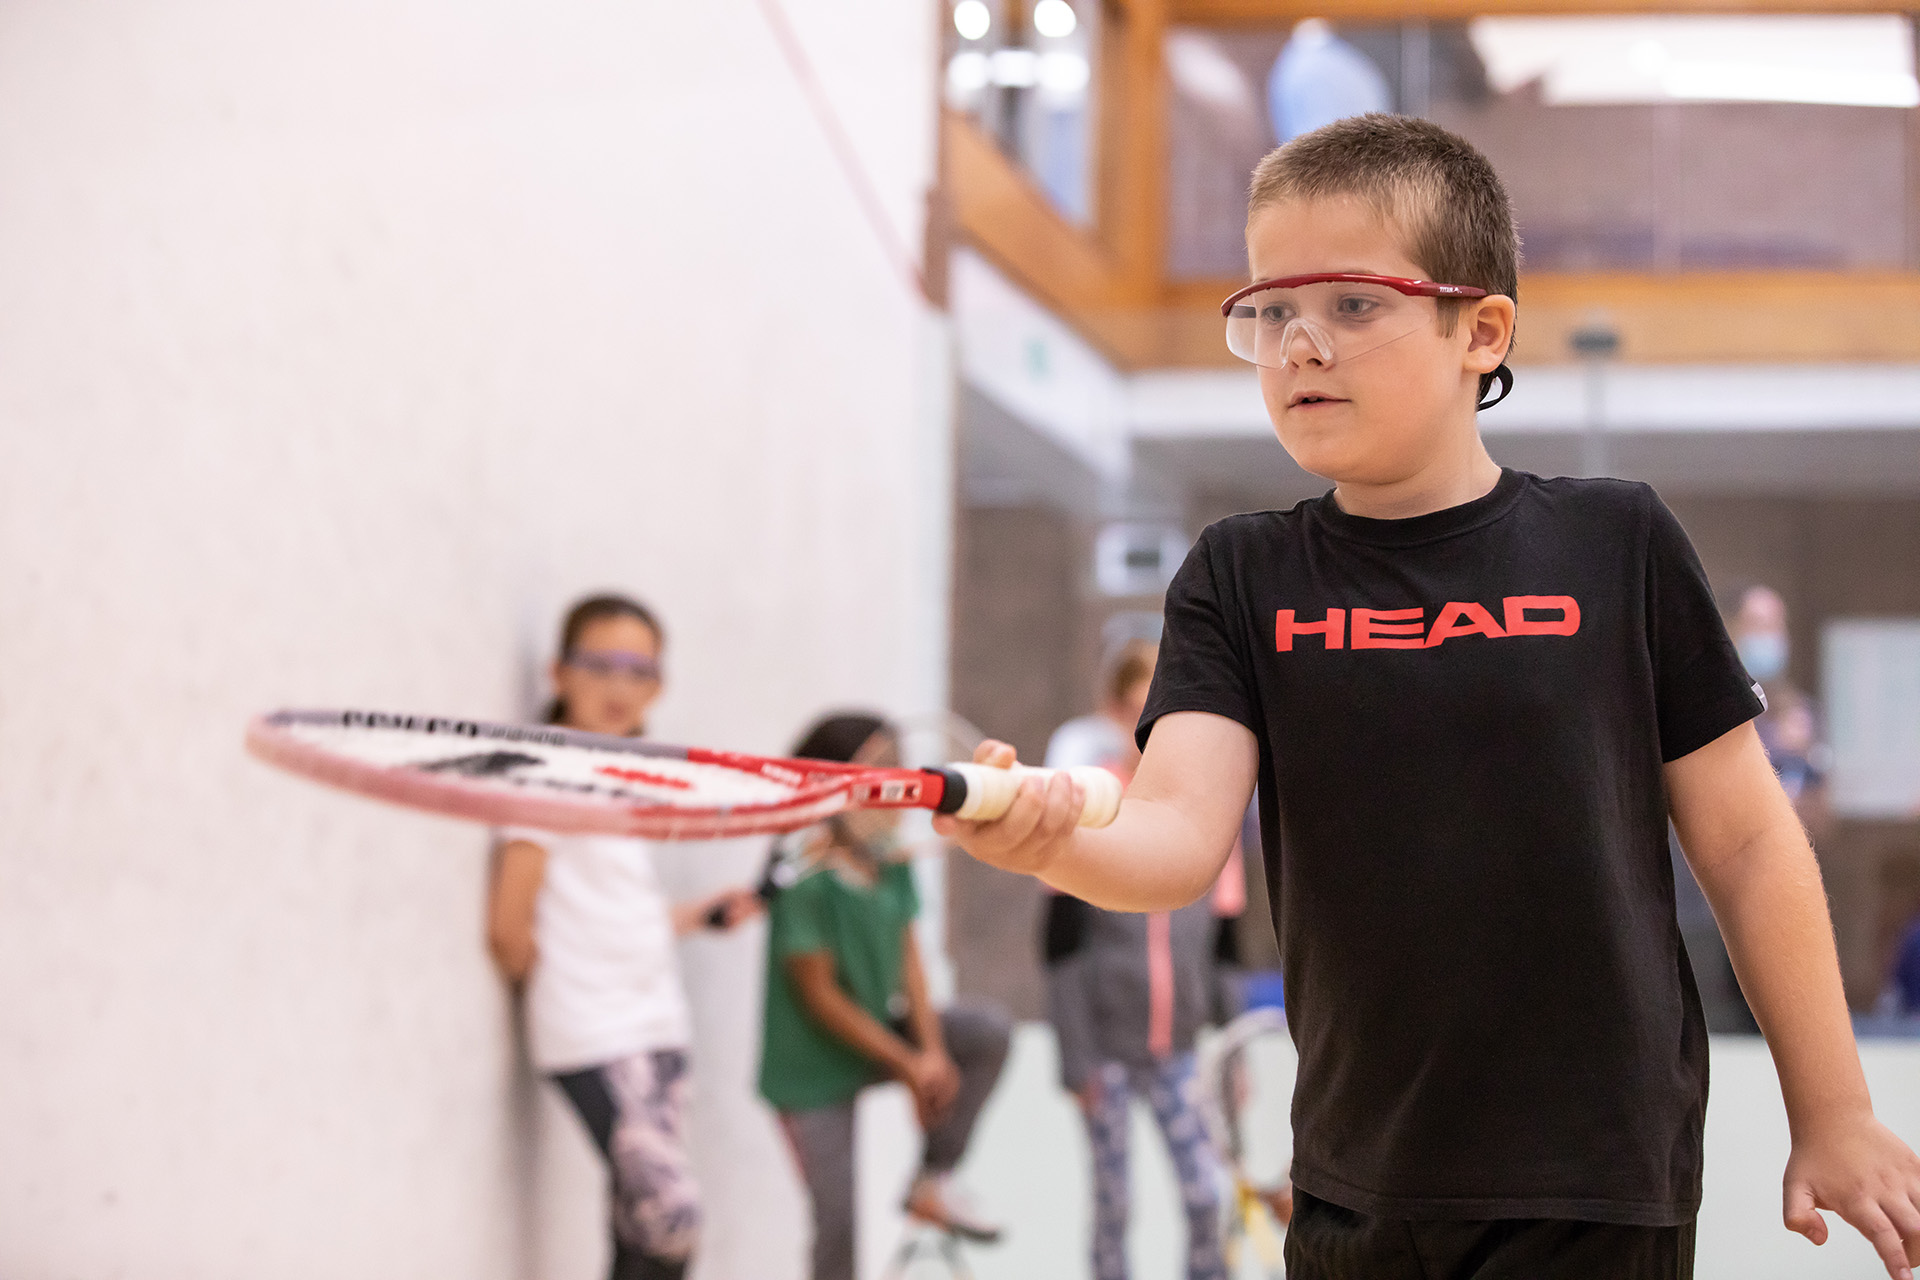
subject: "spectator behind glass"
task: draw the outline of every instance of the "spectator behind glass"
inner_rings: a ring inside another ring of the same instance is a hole
[[[1882,997],[1879,1011],[1899,1014],[1908,1017],[1920,1016],[1920,916],[1908,923],[1897,945],[1888,986]]]
[[[758,911],[758,897],[742,887],[687,903],[669,904],[657,879],[647,842],[623,837],[570,835],[512,827],[498,832],[488,911],[488,944],[503,976],[524,994],[528,1044],[534,1067],[560,1087],[583,1121],[611,1172],[612,1280],[680,1280],[700,1236],[701,1203],[684,1137],[691,1028],[673,941],[712,918],[728,928]],[[597,596],[577,603],[563,624],[547,720],[574,729],[621,736],[637,736],[661,690],[662,629],[649,609],[623,596]]]
[[[1325,20],[1310,17],[1297,24],[1269,74],[1267,89],[1270,119],[1277,139],[1282,142],[1346,117],[1392,110],[1392,92],[1380,70],[1364,52],[1338,36]]]
[[[1811,830],[1825,815],[1825,768],[1827,751],[1822,739],[1817,706],[1788,676],[1790,646],[1787,608],[1780,594],[1768,586],[1755,585],[1742,593],[1728,629],[1744,666],[1766,693],[1767,708],[1755,722],[1769,760],[1801,817]]]
[[[1819,724],[1815,702],[1787,676],[1790,651],[1788,611],[1777,590],[1756,584],[1739,592],[1727,626],[1743,666],[1764,692],[1767,708],[1754,722],[1767,756],[1817,849],[1826,828],[1825,748],[1819,739]],[[1675,843],[1671,856],[1675,874],[1677,915],[1694,970],[1710,1030],[1719,1033],[1758,1034],[1759,1028],[1739,985],[1724,941],[1707,901]]]

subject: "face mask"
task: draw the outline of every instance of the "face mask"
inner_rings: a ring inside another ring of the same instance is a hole
[[[1764,682],[1774,679],[1785,672],[1788,655],[1788,645],[1786,635],[1776,632],[1751,633],[1737,642],[1737,652],[1748,673],[1756,680]]]
[[[907,855],[903,849],[896,831],[885,831],[865,842],[865,854],[877,864],[907,861]]]
[[[865,840],[855,839],[838,815],[827,819],[835,841],[856,859],[876,867],[890,862],[906,860],[896,831],[883,831]]]

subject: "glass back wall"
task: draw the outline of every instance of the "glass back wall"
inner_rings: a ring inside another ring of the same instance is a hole
[[[1916,103],[1912,26],[1904,16],[1504,19],[1333,26],[1312,19],[1285,30],[1174,30],[1165,44],[1171,92],[1168,271],[1175,278],[1242,277],[1246,179],[1254,163],[1282,138],[1359,110],[1391,110],[1427,116],[1473,140],[1497,166],[1513,195],[1529,269],[1540,271],[1675,271],[1745,269],[1898,269],[1917,266],[1907,195]]]
[[[1098,0],[959,0],[951,5],[946,31],[945,97],[949,107],[970,117],[997,142],[1004,154],[1022,166],[1058,212],[1073,224],[1086,226],[1093,220],[1093,101],[1100,8]]]

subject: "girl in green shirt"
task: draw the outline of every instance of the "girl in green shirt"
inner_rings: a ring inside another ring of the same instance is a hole
[[[999,1009],[977,1006],[934,1010],[911,926],[919,908],[910,866],[893,854],[897,815],[883,810],[845,813],[797,835],[807,872],[772,899],[760,1089],[779,1114],[813,1204],[812,1280],[853,1280],[855,1261],[853,1177],[855,1102],[862,1088],[891,1079],[907,1086],[926,1137],[925,1154],[903,1205],[910,1216],[976,1240],[996,1240],[1000,1232],[964,1208],[948,1177],[964,1153],[975,1122],[1005,1063],[1011,1023]],[[899,762],[899,734],[878,716],[842,713],[817,722],[791,753],[798,757],[891,766]]]

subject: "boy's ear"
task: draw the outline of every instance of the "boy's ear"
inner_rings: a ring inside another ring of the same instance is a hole
[[[1464,366],[1467,371],[1479,374],[1490,373],[1505,361],[1512,345],[1516,315],[1515,300],[1504,295],[1493,295],[1478,300],[1472,304],[1472,312],[1465,318],[1469,339]]]

